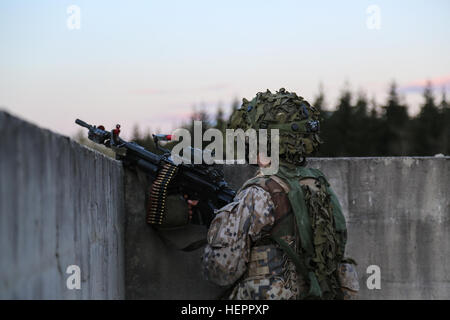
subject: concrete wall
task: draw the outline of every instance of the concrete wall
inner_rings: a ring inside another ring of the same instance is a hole
[[[360,299],[450,299],[450,183],[450,157],[442,158],[364,158],[310,159],[309,166],[321,169],[325,173],[338,196],[347,219],[348,235],[347,255],[358,261],[357,267],[361,288]],[[146,179],[136,173],[128,172],[126,176],[126,206],[127,210],[126,265],[126,297],[136,299],[209,299],[218,297],[224,289],[205,282],[199,275],[201,250],[190,253],[179,252],[164,243],[153,230],[145,225],[145,191],[149,187]],[[248,166],[226,166],[224,172],[227,179],[236,190],[247,179],[255,175],[255,168]],[[205,229],[191,227],[187,229],[163,233],[180,246],[205,235]],[[370,275],[366,269],[371,265],[379,265],[381,273],[381,289],[368,290],[366,283]]]
[[[88,149],[67,138],[42,129],[0,111],[0,295],[0,299],[115,299],[124,297],[124,269],[123,224],[124,220],[123,183],[123,171],[120,163]],[[66,286],[66,270],[69,265],[78,265],[81,270],[81,290],[68,290]]]
[[[175,230],[157,232],[145,223],[145,206],[149,187],[149,183],[145,176],[138,172],[127,170],[125,178],[126,228],[125,246],[126,250],[126,272],[125,276],[126,282],[126,299],[214,299],[219,297],[223,289],[203,279],[200,272],[201,268],[200,259],[202,249],[190,252],[183,252],[173,247],[182,248],[192,242],[206,237],[206,227],[190,225],[186,228]]]
[[[108,299],[113,298],[145,299],[216,299],[224,290],[202,279],[200,275],[200,250],[188,253],[178,251],[162,240],[156,232],[145,224],[145,201],[149,182],[141,173],[130,170],[122,170],[121,164],[68,139],[0,112],[0,287],[0,298]],[[367,158],[311,159],[308,165],[321,169],[326,175],[338,195],[346,215],[349,234],[347,254],[357,260],[362,299],[450,299],[450,157],[440,158]],[[206,230],[202,227],[191,226],[185,229],[162,232],[165,237],[180,246],[205,236]],[[226,166],[225,177],[236,188],[255,173],[253,168],[244,166]],[[81,266],[82,290],[67,290],[66,285],[66,267],[73,264]],[[368,276],[366,270],[369,265],[378,265],[381,270],[381,290],[367,290],[366,283]]]
[[[339,198],[347,219],[348,235],[347,254],[352,257],[359,263],[357,267],[360,279],[361,290],[360,298],[365,299],[450,299],[450,157],[440,158],[361,158],[311,159],[308,165],[323,171]],[[227,167],[225,171],[226,178],[236,187],[255,173],[253,168]],[[369,275],[366,271],[369,265],[378,265],[381,271],[381,290],[368,290],[366,283]]]

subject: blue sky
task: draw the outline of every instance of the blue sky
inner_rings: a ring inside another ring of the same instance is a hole
[[[367,95],[382,103],[386,97],[387,85],[394,79],[398,82],[405,100],[410,104],[413,113],[420,102],[420,88],[428,80],[450,89],[450,1],[234,1],[161,1],[1,0],[0,8],[0,106],[40,125],[68,135],[74,134],[77,129],[72,121],[78,117],[90,122],[111,126],[118,122],[129,132],[136,122],[143,128],[169,130],[177,126],[191,111],[193,105],[203,105],[212,113],[220,103],[227,109],[234,98],[252,98],[256,92],[284,87],[312,100],[317,93],[319,84],[323,84],[329,106],[333,106],[345,82],[355,91],[363,89]],[[67,26],[67,9],[71,4],[80,7],[80,30],[70,30]],[[380,9],[380,30],[371,30],[365,25],[369,15],[366,10],[372,4]]]

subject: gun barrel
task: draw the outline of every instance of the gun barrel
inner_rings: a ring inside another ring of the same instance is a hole
[[[88,129],[92,128],[91,127],[90,125],[83,121],[79,119],[76,119],[75,122],[77,124]]]

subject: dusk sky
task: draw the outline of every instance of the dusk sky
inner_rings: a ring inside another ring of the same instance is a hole
[[[194,106],[203,106],[213,114],[220,103],[227,111],[234,98],[251,98],[259,91],[275,91],[282,86],[312,101],[318,92],[319,84],[323,84],[328,106],[334,106],[345,83],[355,92],[363,89],[369,98],[375,97],[378,103],[385,101],[389,83],[396,79],[402,95],[414,113],[420,103],[423,86],[429,79],[437,87],[436,96],[440,102],[442,87],[450,94],[450,0],[420,1],[226,1],[160,1],[2,0],[0,6],[0,107],[41,126],[72,137],[79,129],[73,122],[77,118],[109,127],[121,123],[124,131],[130,133],[136,122],[140,127],[170,131],[186,119]],[[67,11],[73,5],[80,9],[79,29],[73,29],[74,11]],[[380,14],[375,28],[373,7]]]

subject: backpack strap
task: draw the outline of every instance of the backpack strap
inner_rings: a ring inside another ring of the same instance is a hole
[[[243,186],[240,191],[253,185],[258,186],[269,192],[274,203],[275,207],[275,222],[270,233],[270,239],[278,244],[295,265],[297,270],[309,284],[309,291],[302,293],[301,298],[316,298],[321,297],[321,289],[315,273],[308,267],[309,259],[302,259],[289,245],[282,237],[287,234],[287,229],[289,222],[285,220],[293,213],[294,229],[298,228],[300,229],[293,232],[300,235],[300,240],[302,245],[309,241],[311,254],[306,257],[311,257],[313,253],[313,249],[311,229],[307,210],[303,196],[303,192],[299,183],[295,179],[296,183],[290,181],[286,177],[278,175],[274,176],[264,176],[260,175],[248,180]]]
[[[247,181],[242,187],[239,192],[251,186],[255,186],[255,185],[260,187],[270,194],[272,200],[274,204],[274,215],[275,219],[274,226],[276,226],[280,220],[284,219],[288,215],[291,213],[291,206],[287,195],[289,188],[279,177],[273,176],[264,176],[260,175],[262,176],[257,176]]]

